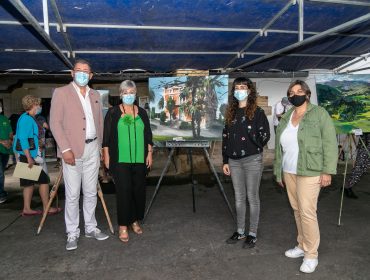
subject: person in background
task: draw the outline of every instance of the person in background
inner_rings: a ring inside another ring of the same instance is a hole
[[[357,147],[357,151],[355,164],[347,181],[345,185],[344,194],[349,198],[356,199],[359,197],[355,193],[352,188],[359,182],[362,176],[368,169],[370,165],[370,157],[369,153],[370,149],[370,133],[364,133],[360,136],[362,140],[358,142]],[[366,148],[364,147],[363,143],[365,144]]]
[[[36,116],[36,120],[39,130],[39,144],[38,157],[36,158],[36,162],[38,161],[39,164],[42,165],[43,170],[48,174],[48,171],[46,161],[46,131],[50,129],[45,118],[41,115],[41,110],[40,113]]]
[[[8,195],[4,188],[5,186],[5,170],[7,166],[9,159],[10,154],[12,154],[12,148],[11,150],[12,144],[13,134],[10,122],[4,115],[2,107],[0,103],[0,204],[6,201]]]
[[[105,240],[110,237],[97,228],[97,222],[95,217],[95,213],[97,202],[97,185],[100,160],[101,145],[103,133],[103,126],[102,107],[99,93],[88,86],[88,82],[93,76],[92,70],[89,62],[82,59],[77,59],[71,72],[73,80],[70,84],[55,89],[51,102],[50,119],[50,127],[57,144],[58,150],[58,157],[62,159],[63,175],[65,187],[65,220],[67,237],[66,250],[68,251],[77,249],[80,232],[79,226],[80,222],[79,205],[81,187],[83,192],[83,211],[85,227],[85,237],[100,240]]]
[[[285,256],[289,258],[295,258],[304,257],[299,271],[306,273],[314,272],[318,264],[318,249],[320,241],[320,235],[317,217],[317,202],[321,187],[328,187],[331,183],[331,174],[336,174],[336,170],[338,155],[338,148],[335,129],[331,118],[325,109],[310,103],[311,90],[304,81],[296,80],[289,86],[287,93],[293,106],[281,119],[276,131],[274,172],[278,184],[282,187],[286,186],[290,204],[293,209],[298,233],[297,244],[294,248],[286,251]]]
[[[232,182],[235,193],[235,202],[237,217],[237,229],[226,242],[229,244],[234,244],[241,240],[245,240],[243,244],[243,248],[251,248],[255,246],[257,239],[257,232],[259,220],[260,210],[259,187],[263,169],[263,148],[269,140],[270,136],[269,124],[266,116],[263,110],[257,106],[257,92],[251,80],[246,78],[241,77],[234,80],[228,106],[226,110],[226,117],[225,126],[223,130],[222,139],[223,171],[225,175],[231,175]],[[250,217],[249,230],[245,233],[246,203],[248,197]]]
[[[39,145],[38,136],[39,138],[39,130],[35,118],[36,115],[40,113],[41,109],[41,99],[31,95],[27,95],[22,98],[22,104],[25,111],[20,117],[17,124],[16,133],[13,144],[13,151],[19,154],[19,162],[28,163],[28,167],[31,168],[36,164],[35,159],[37,156]],[[20,185],[23,189],[23,197],[24,201],[22,215],[27,216],[40,215],[43,211],[33,210],[31,208],[31,202],[35,184],[39,184],[39,192],[45,212],[49,201],[49,183],[50,181],[48,175],[42,170],[38,180],[36,181],[20,179]],[[55,214],[61,211],[53,207],[49,209],[48,214]]]
[[[276,129],[282,116],[292,107],[288,99],[288,97],[284,96],[280,101],[276,103],[274,107],[273,119],[274,131],[276,135]]]
[[[104,159],[105,166],[109,170],[113,177],[116,189],[117,209],[117,215],[119,227],[119,239],[123,242],[129,242],[128,228],[130,225],[135,234],[142,234],[143,232],[138,222],[144,218],[144,214],[146,198],[145,179],[148,170],[152,165],[152,154],[153,150],[152,135],[148,116],[145,110],[137,105],[135,101],[137,91],[135,83],[130,80],[126,80],[121,83],[119,90],[122,104],[116,105],[109,109],[105,118],[103,143]]]

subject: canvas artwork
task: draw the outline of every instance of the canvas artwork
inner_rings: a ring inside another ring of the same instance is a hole
[[[210,140],[221,139],[222,130],[223,128],[228,96],[228,75],[219,75],[215,76],[191,76],[171,77],[149,78],[150,118],[154,141],[163,141],[172,140],[176,137],[181,137],[186,140]]]
[[[363,132],[370,132],[370,75],[364,75],[360,74],[354,75],[347,74],[343,75],[322,75],[316,76],[316,85],[318,101],[319,105],[325,108],[331,116],[336,127],[337,133],[342,134],[351,133],[353,129],[361,128]]]

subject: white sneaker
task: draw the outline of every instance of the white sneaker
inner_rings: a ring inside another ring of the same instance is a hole
[[[308,259],[304,258],[303,261],[303,262],[300,268],[300,271],[306,273],[310,273],[314,272],[318,264],[318,260],[317,258],[313,259]]]
[[[304,257],[304,251],[298,247],[297,246],[292,249],[290,249],[285,252],[285,256],[291,258],[295,258]]]

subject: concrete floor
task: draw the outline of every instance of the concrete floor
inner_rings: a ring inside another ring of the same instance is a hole
[[[118,240],[117,235],[113,235],[106,241],[89,240],[82,235],[76,251],[66,252],[65,247],[64,223],[62,214],[48,217],[40,236],[35,235],[41,217],[20,217],[8,228],[0,233],[0,279],[175,279],[337,279],[370,279],[370,177],[368,173],[356,188],[360,199],[356,200],[345,199],[341,226],[337,227],[340,202],[340,188],[343,176],[339,175],[334,178],[332,187],[323,190],[320,196],[318,211],[321,233],[321,244],[319,250],[319,266],[314,274],[308,275],[298,272],[302,259],[288,259],[283,254],[285,250],[295,245],[296,234],[294,220],[285,191],[276,187],[272,180],[272,172],[264,172],[261,187],[261,211],[258,244],[254,249],[242,249],[242,244],[229,245],[224,242],[234,232],[234,224],[217,186],[209,183],[208,176],[198,176],[199,184],[196,191],[196,199],[197,213],[192,213],[191,186],[186,180],[165,179],[155,202],[143,227],[144,234],[139,237],[130,232],[130,240],[128,244],[124,244]],[[16,219],[20,212],[22,201],[22,196],[19,187],[9,188],[10,195],[8,201],[0,206],[0,230]],[[105,199],[116,228],[115,195],[109,193],[112,188],[106,185]],[[96,214],[100,229],[108,233],[108,228],[100,202]],[[233,195],[230,182],[223,182],[231,203]],[[152,178],[148,187],[148,200],[152,195],[156,179]],[[35,195],[33,201],[35,208],[40,206],[39,196]],[[7,183],[17,184],[10,176],[12,170],[8,170]],[[62,191],[60,197],[60,205],[64,204]],[[56,169],[51,172],[55,178]]]

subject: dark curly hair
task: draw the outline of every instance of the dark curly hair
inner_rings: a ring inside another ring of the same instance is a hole
[[[226,124],[231,126],[231,122],[235,119],[236,111],[239,105],[239,101],[234,97],[235,86],[238,85],[247,85],[249,92],[247,100],[247,105],[245,109],[245,113],[249,120],[253,119],[254,114],[257,108],[257,93],[255,87],[253,83],[250,79],[242,77],[240,77],[235,79],[232,86],[231,93],[229,96],[228,105],[226,111]]]

